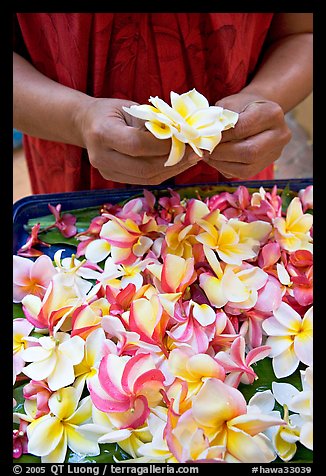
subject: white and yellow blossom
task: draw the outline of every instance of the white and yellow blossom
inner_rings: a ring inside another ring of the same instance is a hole
[[[203,156],[202,149],[207,150],[211,153],[222,138],[222,131],[234,127],[238,119],[239,114],[235,112],[216,106],[209,106],[208,100],[201,94],[194,89],[180,95],[174,92],[170,93],[171,106],[158,97],[150,97],[149,100],[153,105],[133,105],[129,108],[123,107],[124,111],[135,117],[145,120],[145,126],[154,136],[160,139],[172,139],[172,145],[169,157],[164,166],[171,166],[177,164],[182,158],[185,152],[185,147],[188,143],[199,157]]]
[[[52,391],[54,391],[73,383],[75,379],[74,365],[78,364],[82,361],[84,354],[84,348],[85,342],[81,337],[77,336],[72,337],[67,333],[57,332],[55,336],[46,336],[38,338],[29,338],[35,345],[27,348],[20,353],[25,362],[32,362],[24,367],[23,371],[25,375],[34,380],[38,381],[46,379],[49,387]]]
[[[27,426],[28,448],[29,453],[40,456],[42,463],[64,463],[68,446],[75,454],[84,455],[90,455],[94,456],[100,454],[99,445],[86,435],[78,430],[81,423],[85,423],[91,419],[92,404],[89,396],[85,397],[79,403],[80,395],[80,390],[74,387],[66,387],[54,392],[49,399],[48,403],[50,412],[47,414],[35,419],[33,413],[29,407],[27,415],[16,413],[14,419],[20,418],[31,423]]]
[[[278,217],[274,218],[273,223],[275,230],[275,237],[281,247],[290,252],[293,252],[297,250],[304,250],[313,251],[312,237],[311,237],[310,232],[313,222],[313,216],[307,213],[303,213],[301,201],[299,197],[294,197],[287,209],[286,217]]]
[[[273,359],[272,363],[274,372],[277,378],[282,378],[291,375],[298,367],[300,361],[307,365],[312,365],[313,355],[313,307],[308,309],[303,318],[287,303],[282,302],[280,306],[273,312],[273,316],[265,320],[262,324],[263,329],[268,336],[265,344],[272,348],[269,356]]]

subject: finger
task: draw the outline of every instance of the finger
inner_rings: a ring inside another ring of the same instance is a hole
[[[222,133],[221,143],[231,141],[244,139],[255,135],[263,131],[281,126],[284,121],[284,113],[278,104],[271,102],[260,102],[256,101],[249,104],[240,114],[237,122],[234,128],[230,128]]]
[[[112,121],[107,139],[107,145],[112,149],[123,154],[134,157],[147,157],[168,155],[171,147],[171,139],[158,139],[152,135],[149,131],[129,126],[121,121]]]
[[[196,164],[201,159],[195,154],[188,153],[177,165],[166,167],[164,165],[167,160],[167,156],[147,157],[133,157],[122,154],[114,150],[109,150],[104,160],[92,159],[92,165],[99,170],[102,176],[106,179],[115,181],[121,183],[144,185],[156,185],[186,170]]]
[[[235,162],[245,164],[250,164],[258,162],[268,153],[277,148],[283,148],[289,141],[291,137],[290,131],[286,128],[280,131],[268,130],[242,140],[220,143],[215,149],[209,157],[204,156],[204,160],[209,162],[210,160],[228,162]]]
[[[282,152],[282,148],[277,147],[272,151],[264,156],[263,159],[256,163],[243,163],[233,162],[215,161],[211,161],[210,164],[227,178],[231,178],[250,179],[258,173],[277,160],[280,156]]]

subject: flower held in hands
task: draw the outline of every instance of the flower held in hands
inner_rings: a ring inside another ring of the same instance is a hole
[[[216,146],[221,141],[223,131],[235,126],[238,119],[238,113],[216,106],[210,106],[206,98],[195,89],[180,95],[174,92],[170,93],[172,107],[156,96],[148,98],[152,105],[133,105],[129,108],[123,107],[124,111],[135,117],[145,120],[145,126],[154,136],[160,139],[172,139],[172,145],[168,159],[165,163],[165,166],[171,166],[177,164],[184,156],[186,144],[189,144],[198,156],[202,157],[203,153],[202,149],[207,150],[211,153]]]

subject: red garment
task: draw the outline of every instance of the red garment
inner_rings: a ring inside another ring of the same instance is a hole
[[[224,97],[238,92],[248,83],[258,63],[273,14],[265,13],[17,13],[14,20],[15,32],[14,44],[16,52],[24,56],[42,73],[58,82],[96,97],[112,97],[131,100],[141,103],[148,103],[149,96],[158,96],[170,104],[170,90],[180,94],[195,88],[205,96],[211,104]],[[126,185],[106,180],[90,164],[85,150],[78,147],[25,136],[24,143],[30,174],[33,193],[45,193],[106,188],[120,188]],[[223,176],[206,164],[202,162],[175,177],[175,183],[214,183],[223,180]],[[269,167],[252,178],[259,179],[273,179],[273,166]]]

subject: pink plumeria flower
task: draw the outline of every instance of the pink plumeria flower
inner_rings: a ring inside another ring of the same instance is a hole
[[[25,296],[29,294],[32,294],[41,298],[43,297],[49,284],[51,279],[57,272],[50,258],[45,255],[39,256],[35,261],[19,256],[13,255],[13,302],[17,303],[22,301]]]
[[[300,362],[302,362],[307,365],[312,365],[313,351],[313,307],[310,307],[306,312],[303,318],[287,303],[282,302],[278,309],[273,311],[273,316],[265,320],[262,325],[263,328],[268,337],[265,344],[271,347],[270,357],[272,357],[272,361],[274,372],[277,378],[282,378],[290,375],[295,372]]]
[[[216,314],[212,307],[206,304],[198,304],[191,300],[186,302],[177,304],[173,319],[176,323],[166,332],[170,338],[174,341],[174,345],[178,346],[181,343],[186,344],[194,349],[198,353],[204,353],[208,350],[209,343],[213,338],[215,330],[215,326]]]
[[[305,212],[310,209],[313,209],[313,185],[310,185],[305,188],[299,190],[298,195],[302,203],[303,207],[303,212]]]
[[[26,428],[28,424],[25,420],[20,420],[19,429],[14,429],[13,432],[13,458],[15,459],[19,459],[23,454],[27,454],[28,452],[28,438],[26,434]]]
[[[245,342],[244,337],[240,336],[233,341],[229,351],[221,351],[216,354],[215,359],[219,364],[223,366],[226,373],[228,374],[225,379],[225,383],[234,387],[237,388],[241,381],[243,384],[252,384],[254,380],[258,378],[252,367],[253,364],[269,355],[271,348],[268,346],[261,346],[251,350],[246,355]]]
[[[28,348],[22,352],[22,358],[27,362],[32,362],[24,367],[23,371],[30,379],[38,381],[47,379],[47,383],[51,391],[54,391],[71,384],[75,381],[75,377],[74,366],[78,364],[83,360],[85,341],[78,336],[71,337],[68,333],[57,332],[55,337],[49,336],[44,336],[32,341],[38,344]]]
[[[37,410],[35,414],[35,418],[38,418],[44,415],[49,413],[50,410],[48,405],[48,401],[52,393],[51,389],[49,387],[45,381],[40,381],[32,380],[24,386],[23,391],[24,398],[27,400],[36,400],[36,408]]]
[[[80,304],[81,300],[77,295],[74,288],[70,286],[67,282],[63,273],[58,273],[52,277],[43,299],[29,294],[22,299],[23,310],[28,321],[32,323],[36,328],[43,329],[47,329],[53,334],[56,324],[60,327],[69,314]]]
[[[150,354],[141,353],[132,357],[109,354],[104,357],[100,363],[98,375],[93,378],[88,384],[89,390],[93,403],[98,409],[111,415],[111,419],[117,428],[138,428],[143,425],[150,413],[150,408],[159,404],[162,398],[160,391],[163,388],[164,376],[156,367]]]
[[[36,257],[40,256],[44,254],[43,252],[34,248],[35,246],[40,245],[47,247],[50,247],[51,245],[42,241],[38,237],[39,232],[40,228],[40,222],[32,227],[31,233],[28,238],[25,244],[17,251],[17,255],[25,257]]]
[[[55,222],[54,227],[58,228],[58,229],[64,237],[69,238],[76,235],[77,231],[75,224],[77,219],[73,214],[67,213],[61,214],[61,204],[54,206],[48,204],[49,209],[54,216],[56,221]]]

